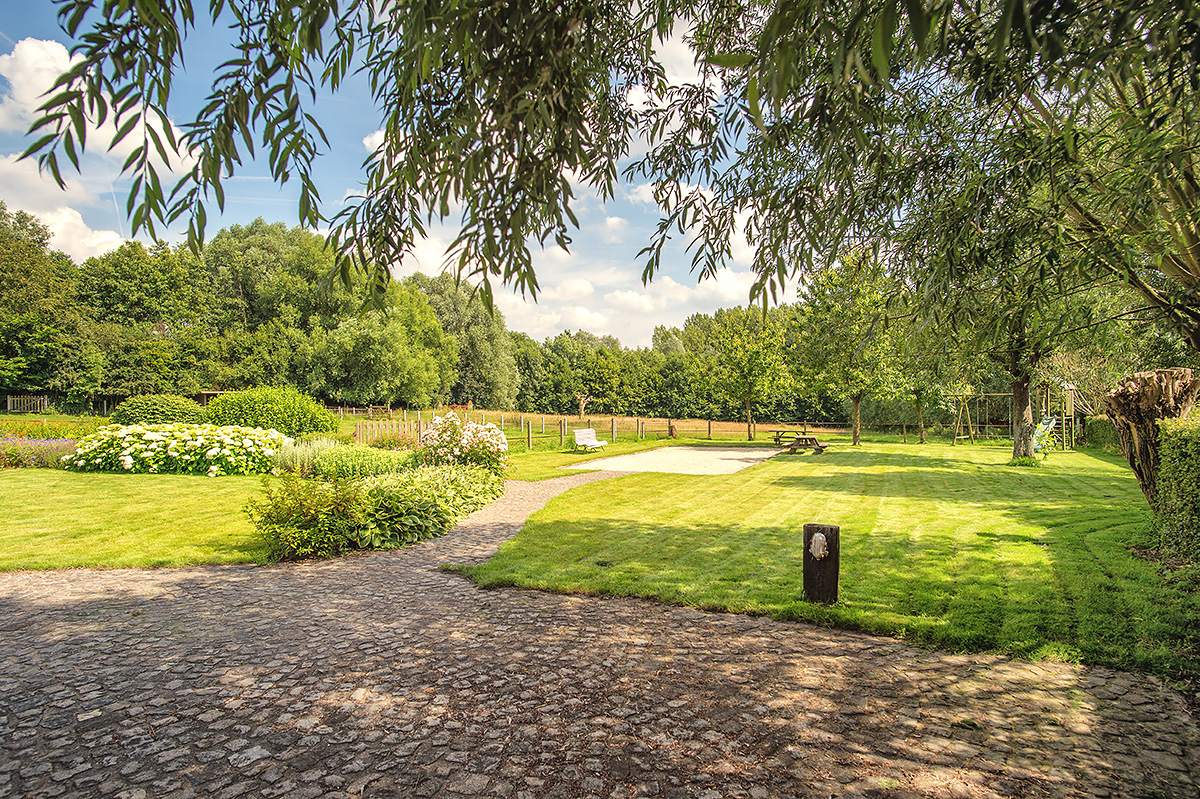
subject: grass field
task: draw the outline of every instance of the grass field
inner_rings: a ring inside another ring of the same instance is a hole
[[[81,567],[141,567],[243,562],[265,562],[266,548],[241,508],[261,490],[261,477],[228,476],[219,478],[172,475],[86,474],[47,469],[0,470],[0,570]]]
[[[1056,453],[1039,468],[1008,467],[1009,447],[869,443],[860,448],[836,447],[821,455],[782,456],[752,469],[726,476],[633,475],[583,486],[555,499],[488,563],[463,570],[485,586],[513,585],[557,591],[645,597],[697,607],[767,615],[887,634],[953,650],[996,650],[1027,658],[1061,658],[1185,676],[1197,675],[1200,599],[1163,581],[1154,566],[1133,556],[1131,546],[1152,544],[1143,500],[1128,467],[1116,458],[1080,452]],[[806,521],[841,525],[840,604],[826,607],[802,602],[802,526]]]

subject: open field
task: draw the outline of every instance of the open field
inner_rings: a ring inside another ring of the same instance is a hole
[[[176,475],[86,474],[48,469],[13,469],[0,472],[0,570],[82,567],[152,567],[265,561],[266,548],[241,508],[261,490],[262,477],[246,476],[208,477]]]
[[[1140,491],[1120,459],[1081,452],[1055,454],[1039,468],[1006,467],[1011,452],[1004,446],[866,444],[860,449],[838,446],[821,455],[782,456],[737,474],[701,477],[663,474],[632,475],[583,486],[555,499],[489,562],[465,571],[485,586],[511,585],[557,591],[647,597],[670,603],[802,620],[887,634],[953,650],[996,650],[1027,658],[1062,658],[1179,675],[1196,673],[1200,598],[1164,583],[1154,566],[1135,557],[1130,547],[1152,543]],[[806,521],[841,525],[841,601],[834,607],[802,602],[802,526]]]

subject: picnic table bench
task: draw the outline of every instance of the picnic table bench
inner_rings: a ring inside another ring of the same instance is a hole
[[[831,444],[820,442],[815,435],[789,430],[773,430],[767,432],[773,437],[775,444],[787,446],[786,454],[795,454],[801,449],[811,448],[814,454],[821,454]]]
[[[573,430],[575,448],[587,451],[597,450],[602,448],[609,443],[605,440],[597,440],[596,432],[594,428],[586,428]]]

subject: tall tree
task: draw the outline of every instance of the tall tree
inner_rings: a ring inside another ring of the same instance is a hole
[[[719,309],[713,316],[711,325],[705,325],[702,349],[693,356],[709,375],[712,383],[723,396],[741,409],[746,424],[748,440],[754,440],[754,413],[757,403],[785,387],[788,376],[784,362],[783,331],[776,314],[764,314],[760,308]]]
[[[447,273],[433,278],[418,273],[407,279],[404,283],[423,293],[440,321],[444,330],[456,339],[458,346],[457,375],[450,390],[450,398],[454,403],[465,405],[469,403],[485,408],[507,409],[514,407],[517,398],[518,376],[510,338],[502,315],[498,309],[488,309],[479,293]]]
[[[887,278],[879,261],[871,252],[852,252],[845,255],[833,266],[808,275],[800,290],[797,315],[789,332],[788,347],[799,383],[813,395],[821,389],[850,401],[852,406],[852,444],[858,446],[861,440],[861,405],[866,396],[884,397],[898,393],[900,382],[899,353],[890,336],[882,313],[887,293]]]

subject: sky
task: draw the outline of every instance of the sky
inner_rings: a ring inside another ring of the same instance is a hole
[[[679,326],[693,313],[746,304],[753,277],[748,267],[754,254],[744,242],[734,247],[731,267],[715,278],[701,281],[690,271],[690,256],[679,246],[664,257],[665,266],[647,287],[641,281],[643,262],[636,254],[649,242],[659,217],[649,185],[628,183],[606,204],[593,194],[580,193],[574,209],[580,223],[569,253],[555,246],[534,252],[534,263],[541,290],[535,303],[505,288],[496,288],[496,301],[509,327],[541,340],[565,330],[586,330],[601,335],[614,335],[627,347],[649,346],[655,325]],[[0,21],[0,197],[11,210],[26,210],[42,219],[55,235],[50,245],[79,261],[113,250],[128,236],[130,226],[124,210],[130,179],[119,172],[128,148],[110,153],[103,150],[112,134],[91,136],[78,174],[68,172],[65,191],[39,172],[35,160],[17,160],[32,140],[25,134],[54,78],[69,66],[71,39],[58,27],[54,5],[49,0],[33,0],[9,9]],[[319,96],[315,112],[330,140],[330,148],[317,159],[315,174],[325,216],[334,217],[347,197],[359,191],[364,175],[361,164],[378,142],[380,118],[364,85],[353,85],[334,95]],[[298,223],[294,185],[277,186],[263,164],[249,164],[225,184],[227,198],[224,213],[208,208],[207,238],[226,225],[249,223],[260,216],[270,222]],[[200,29],[191,34],[185,48],[188,69],[175,80],[169,113],[176,126],[189,120],[211,88],[214,66],[228,56],[219,31]],[[435,226],[395,274],[399,278],[416,271],[439,273],[446,247],[458,231],[450,226]],[[661,43],[659,50],[669,77],[680,82],[696,75],[691,52],[677,35]],[[186,225],[179,225],[162,235],[169,242],[181,242]]]

